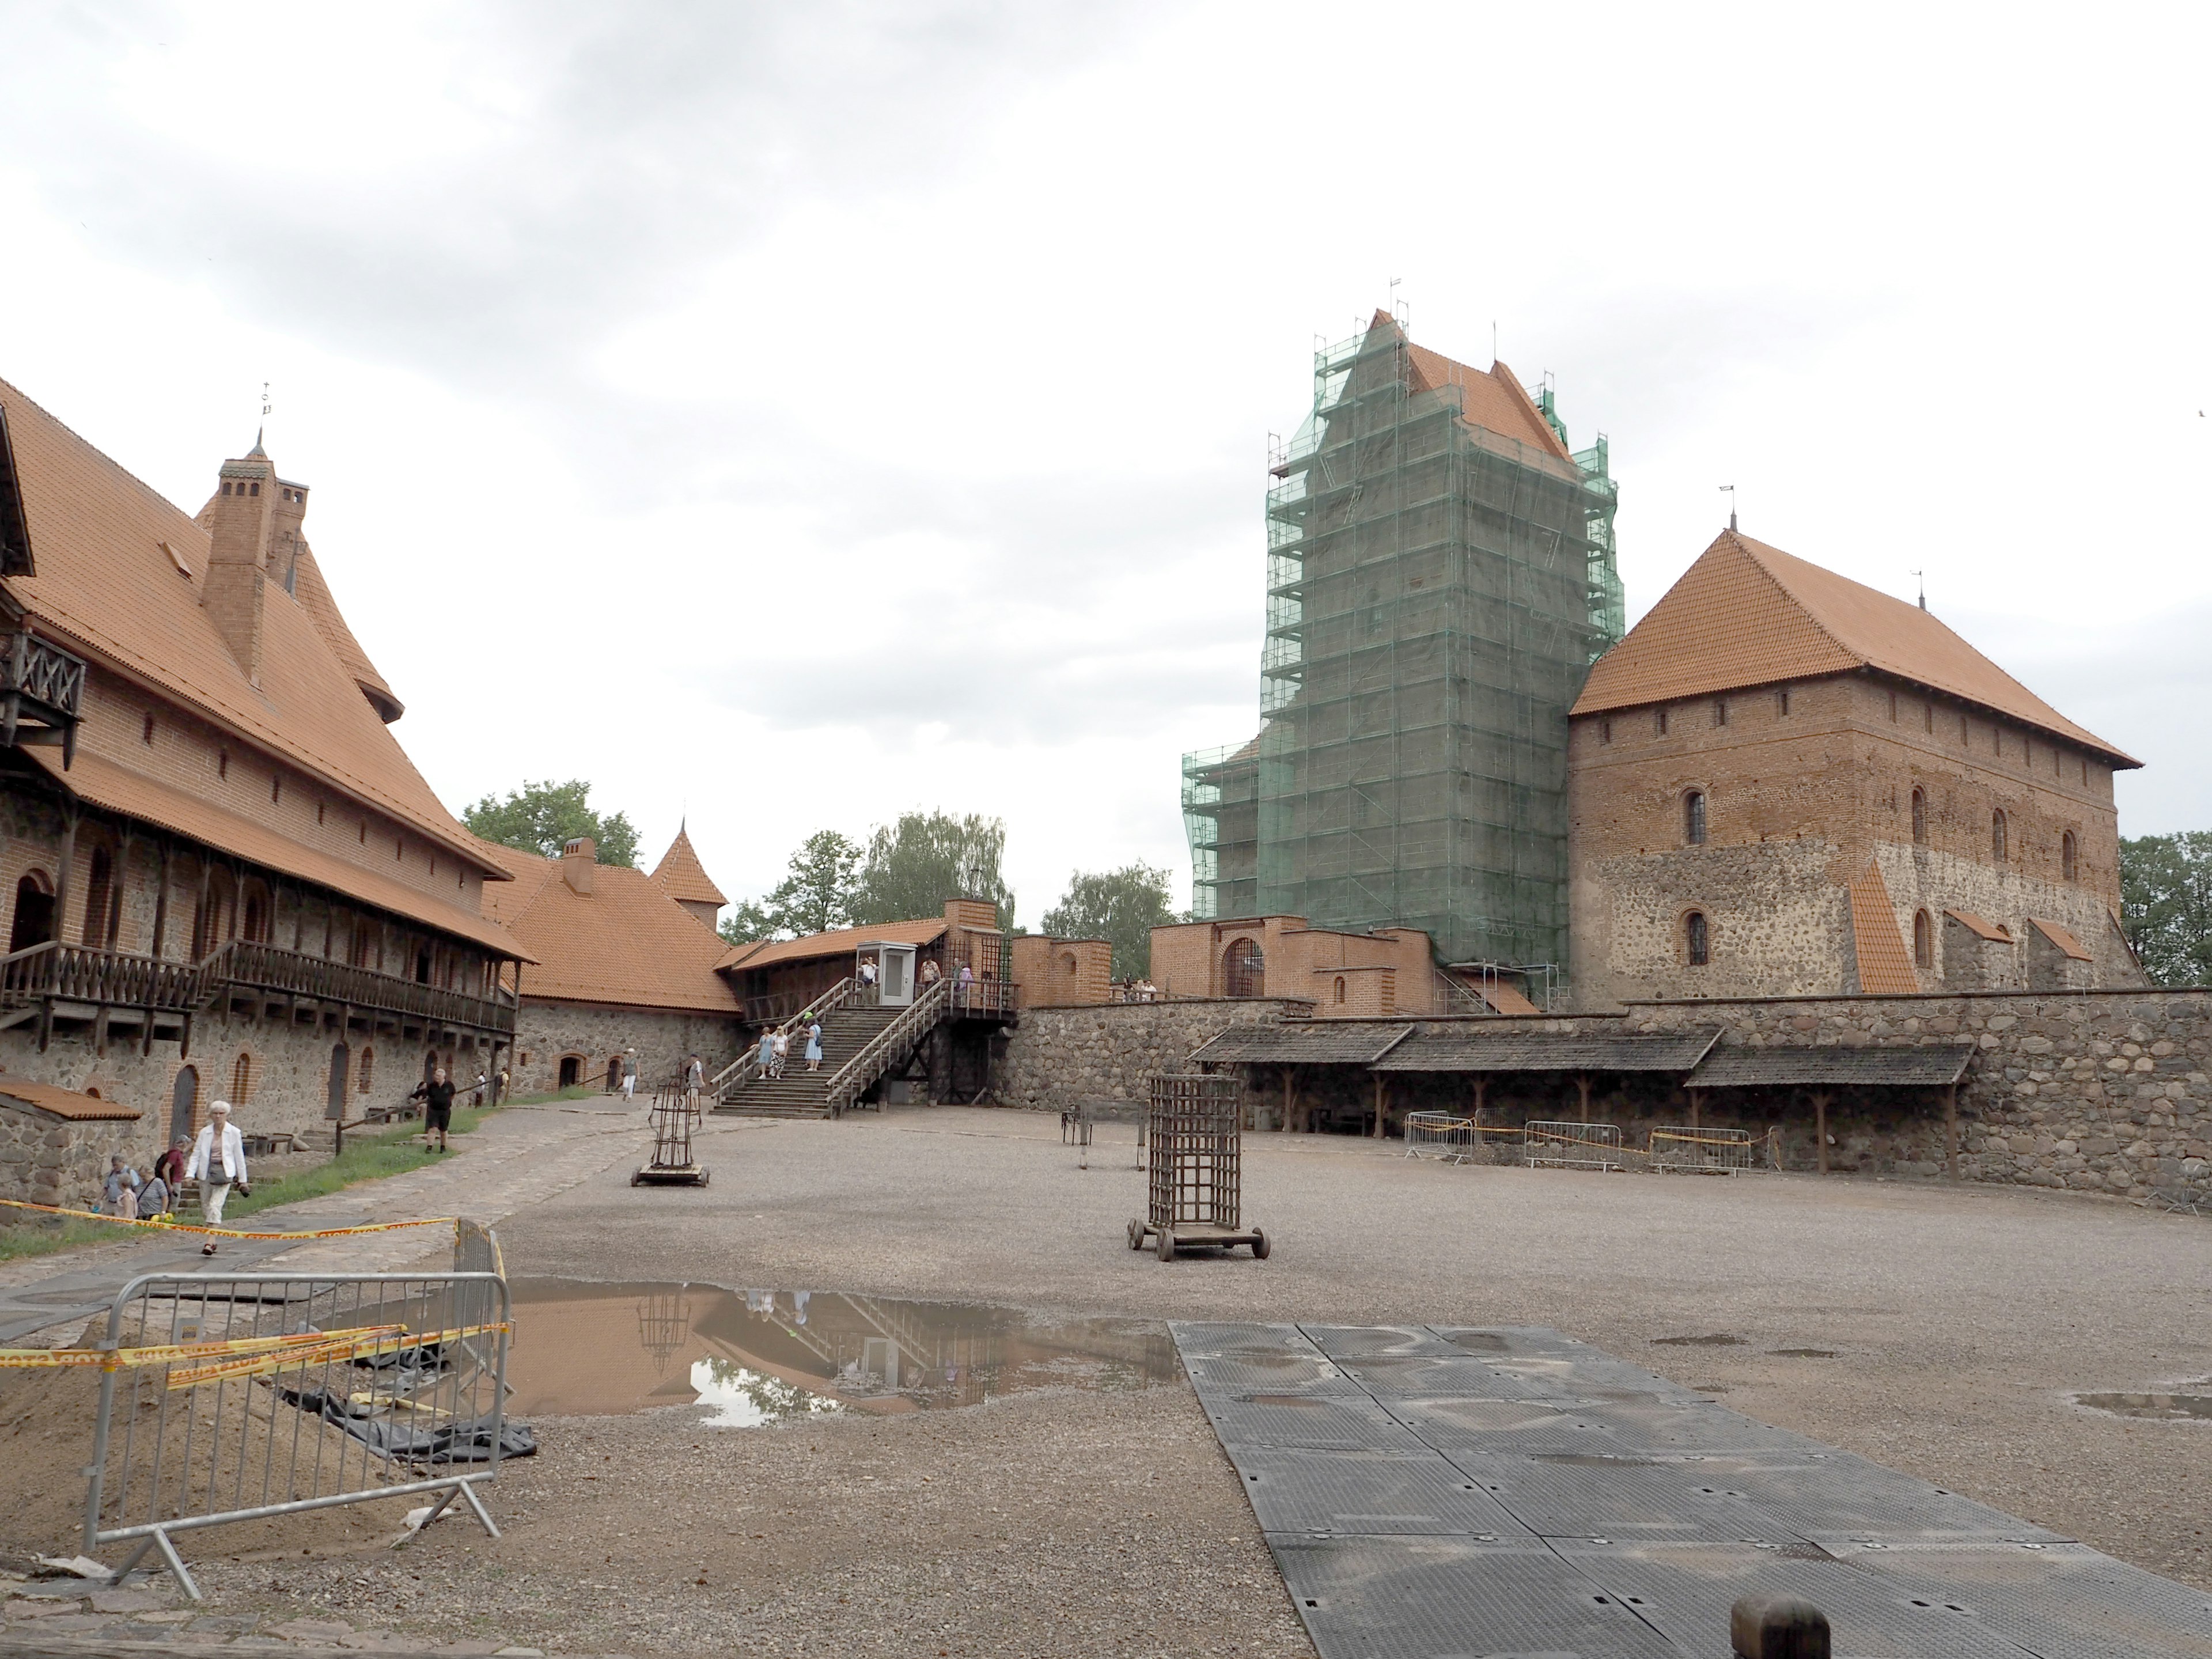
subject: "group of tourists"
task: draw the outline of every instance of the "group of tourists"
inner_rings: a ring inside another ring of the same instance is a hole
[[[786,1073],[792,1039],[788,1026],[763,1030],[756,1055],[764,1079],[781,1079]],[[805,1021],[804,1057],[808,1072],[818,1072],[823,1060],[823,1028],[818,1017],[811,1012],[802,1016]]]
[[[242,1134],[230,1119],[231,1107],[219,1099],[210,1106],[209,1121],[191,1140],[179,1137],[155,1161],[149,1174],[143,1178],[121,1153],[112,1155],[104,1184],[101,1202],[102,1213],[124,1219],[151,1220],[166,1218],[175,1212],[185,1182],[197,1182],[202,1218],[207,1225],[219,1228],[234,1186],[242,1197],[251,1191]],[[217,1246],[212,1238],[203,1245],[203,1255],[216,1255]]]

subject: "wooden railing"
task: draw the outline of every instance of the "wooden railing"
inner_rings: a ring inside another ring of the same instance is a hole
[[[0,695],[16,694],[33,699],[71,720],[79,717],[87,669],[83,661],[24,630],[8,635],[4,650],[0,650]]]
[[[709,1079],[702,1092],[720,1103],[734,1090],[758,1078],[761,1070],[757,1038],[741,1056]],[[848,977],[811,1000],[775,1030],[789,1037],[813,1018],[824,1018],[854,997],[859,988],[855,980]]]
[[[501,986],[493,998],[479,997],[268,945],[235,939],[221,947],[204,962],[210,994],[222,984],[309,997],[368,1010],[393,1013],[510,1035],[516,1026],[513,993]]]
[[[49,1000],[185,1012],[195,1011],[205,1000],[208,983],[203,965],[49,941],[0,957],[0,1006],[19,1007]]]
[[[825,1085],[824,1097],[833,1115],[840,1115],[897,1059],[902,1057],[951,1010],[956,987],[949,977],[925,987],[910,1006],[868,1041]],[[975,989],[978,982],[963,989]]]

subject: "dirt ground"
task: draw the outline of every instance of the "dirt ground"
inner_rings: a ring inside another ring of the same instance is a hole
[[[510,1273],[1002,1303],[1079,1316],[1549,1324],[1773,1421],[1959,1490],[2155,1571],[2212,1589],[2201,1494],[2212,1468],[2212,1425],[2106,1417],[2072,1404],[2076,1390],[2142,1390],[2212,1374],[2212,1330],[2203,1321],[2212,1225],[2107,1200],[2021,1190],[1794,1176],[1717,1179],[1441,1166],[1345,1139],[1259,1135],[1246,1140],[1245,1209],[1275,1240],[1271,1259],[1194,1256],[1167,1264],[1127,1249],[1123,1225],[1143,1205],[1127,1130],[1106,1127],[1084,1171],[1048,1117],[939,1109],[825,1123],[714,1125],[702,1147],[714,1176],[707,1189],[632,1189],[629,1157],[501,1224]],[[490,1496],[504,1540],[445,1522],[397,1554],[333,1537],[278,1553],[210,1534],[191,1553],[221,1611],[264,1623],[310,1614],[418,1639],[629,1653],[806,1652],[889,1647],[917,1653],[1310,1653],[1233,1474],[1184,1385],[1118,1393],[1050,1389],[968,1408],[746,1431],[702,1427],[696,1408],[538,1421],[542,1455],[504,1470]]]

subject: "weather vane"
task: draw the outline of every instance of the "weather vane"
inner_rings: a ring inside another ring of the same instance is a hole
[[[1719,490],[1730,495],[1729,530],[1734,532],[1737,528],[1737,518],[1735,500],[1735,485],[1730,484],[1718,487]]]

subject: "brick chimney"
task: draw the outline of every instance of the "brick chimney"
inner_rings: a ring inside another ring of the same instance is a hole
[[[274,469],[258,440],[248,457],[222,463],[218,489],[201,517],[210,535],[210,550],[201,601],[252,684],[260,686],[263,665],[265,594],[280,489]]]
[[[596,866],[596,848],[594,840],[589,836],[568,841],[564,846],[561,861],[562,878],[575,893],[589,897],[593,893],[593,875]]]

